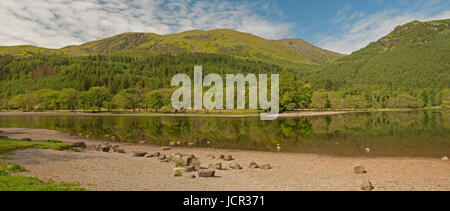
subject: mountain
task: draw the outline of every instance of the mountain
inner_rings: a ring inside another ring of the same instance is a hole
[[[203,31],[199,30],[189,31],[175,34],[163,35],[165,36],[149,33],[126,33],[100,40],[86,43],[78,46],[70,46],[60,49],[55,50],[28,46],[0,47],[0,54],[5,54],[17,56],[22,56],[39,54],[48,55],[54,54],[58,55],[77,56],[84,56],[96,54],[121,55],[129,55],[134,56],[166,54],[177,55],[197,53],[220,54],[242,59],[248,59],[272,64],[293,66],[298,64],[315,65],[322,65],[332,61],[343,56],[343,55],[316,47],[300,39],[268,40],[262,38],[251,34],[230,30],[223,29],[219,30]]]
[[[370,87],[384,89],[403,89],[407,90],[422,89],[439,89],[450,88],[450,19],[424,22],[414,21],[401,26],[396,27],[391,33],[366,47],[342,58],[336,60],[319,71],[310,73],[307,77],[317,89],[324,88],[331,90],[347,89],[359,87],[366,88]]]

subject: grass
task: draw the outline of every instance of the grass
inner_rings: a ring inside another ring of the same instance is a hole
[[[85,190],[77,185],[79,184],[71,183],[56,183],[52,181],[44,182],[36,178],[26,177],[18,175],[17,174],[25,171],[25,168],[17,164],[12,163],[0,162],[0,191],[80,191]],[[9,154],[14,150],[30,148],[49,149],[61,150],[70,145],[53,141],[49,142],[29,142],[10,139],[0,139],[0,154]]]
[[[22,141],[10,139],[0,139],[0,154],[4,154],[9,153],[14,150],[20,150],[29,148],[44,149],[48,149],[61,150],[65,148],[70,146],[69,144],[61,143],[56,143],[55,141],[45,142],[34,142]]]
[[[174,176],[176,177],[180,177],[184,175],[183,174],[181,171],[177,171]]]

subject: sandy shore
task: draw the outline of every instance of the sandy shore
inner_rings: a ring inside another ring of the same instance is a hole
[[[389,190],[450,190],[450,161],[444,161],[436,158],[400,157],[393,158],[335,157],[321,155],[261,152],[196,148],[173,148],[169,151],[161,151],[161,147],[138,144],[119,144],[128,152],[124,154],[96,152],[92,147],[103,142],[68,135],[60,132],[40,129],[6,129],[0,128],[1,135],[16,139],[29,138],[36,140],[54,139],[69,142],[83,141],[89,146],[87,151],[81,152],[29,149],[21,151],[16,151],[13,155],[9,155],[7,161],[17,163],[24,166],[28,171],[22,175],[36,177],[44,181],[51,180],[59,182],[79,182],[81,186],[91,190],[149,190],[153,191],[170,190],[270,190],[360,190],[360,185],[365,179],[369,179],[378,191]],[[163,163],[153,158],[136,158],[130,153],[135,150],[150,152],[159,152],[170,154],[175,152],[195,154],[202,161],[202,167],[206,167],[211,163],[222,162],[227,169],[230,162],[219,160],[211,160],[207,158],[208,154],[220,154],[231,155],[245,168],[242,170],[226,170],[216,171],[217,178],[197,178],[193,179],[185,177],[175,178],[173,173],[174,163]],[[252,160],[260,164],[270,163],[273,167],[271,170],[249,169],[248,165]],[[367,174],[358,175],[353,173],[353,167],[363,165],[368,170]]]
[[[260,114],[229,114],[231,113],[225,114],[206,114],[184,113],[138,113],[122,114],[100,113],[93,113],[73,112],[69,112],[58,111],[54,112],[0,112],[0,116],[26,116],[30,115],[37,116],[41,115],[42,116],[157,116],[180,117],[227,117],[231,118],[254,117],[260,117]],[[352,111],[330,111],[320,112],[312,111],[310,112],[305,112],[283,113],[278,115],[279,118],[304,117],[307,116],[314,116],[333,115],[349,113]]]

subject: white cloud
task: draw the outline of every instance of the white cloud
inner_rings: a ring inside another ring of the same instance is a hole
[[[280,12],[275,10],[271,5],[263,4],[256,2],[246,2],[214,0],[88,0],[0,0],[0,24],[3,28],[0,32],[0,46],[31,44],[44,47],[55,48],[78,44],[107,37],[125,32],[148,32],[160,34],[166,34],[195,29],[206,29],[229,28],[258,35],[270,39],[276,39],[292,35],[293,24],[275,20],[271,15],[278,16]]]
[[[362,48],[386,35],[392,31],[395,27],[415,20],[424,21],[450,18],[450,10],[437,11],[436,9],[445,8],[449,8],[438,4],[443,1],[435,0],[423,4],[417,5],[409,10],[401,10],[393,9],[381,11],[367,16],[360,13],[359,18],[355,19],[355,12],[348,15],[344,14],[344,12],[349,13],[351,7],[347,6],[337,14],[335,18],[331,21],[334,23],[339,22],[341,28],[332,35],[323,35],[318,38],[315,43],[319,46],[326,49],[347,54]]]

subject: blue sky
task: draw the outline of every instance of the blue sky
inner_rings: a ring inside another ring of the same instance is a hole
[[[0,42],[0,46],[29,44],[43,47],[56,48],[82,43],[103,38],[125,32],[150,32],[160,34],[166,34],[195,29],[201,29],[206,30],[220,28],[227,28],[250,33],[269,39],[300,38],[320,47],[343,53],[350,53],[363,47],[389,33],[396,26],[415,20],[429,20],[450,18],[450,0],[430,0],[426,1],[412,0],[301,0],[106,0],[0,0],[0,7]]]

